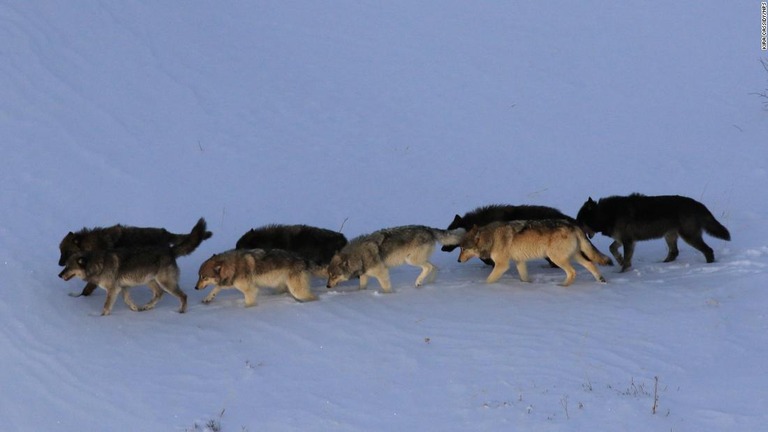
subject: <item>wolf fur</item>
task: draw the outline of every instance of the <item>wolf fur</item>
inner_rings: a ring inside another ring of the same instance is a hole
[[[496,282],[509,268],[510,259],[515,261],[521,282],[529,282],[526,263],[528,260],[546,257],[566,272],[566,278],[561,285],[568,286],[575,280],[576,272],[571,263],[572,258],[583,266],[600,282],[606,281],[593,263],[608,264],[610,259],[596,250],[588,240],[582,229],[572,222],[563,219],[523,220],[524,221],[496,222],[480,227],[475,226],[468,232],[460,244],[461,250],[458,260],[464,262],[473,257],[490,258],[495,262],[494,268],[487,278],[488,283]]]
[[[365,235],[360,236],[352,240],[332,258],[328,266],[328,288],[333,288],[340,282],[359,276],[360,280],[360,289],[366,289],[369,277],[376,277],[384,293],[392,293],[388,268],[405,264],[420,267],[422,270],[414,283],[417,287],[434,278],[437,269],[429,260],[436,242],[446,245],[459,244],[465,232],[462,228],[454,230],[444,230],[418,225],[410,225],[384,229]]]
[[[590,198],[584,204],[578,212],[577,219],[585,228],[591,236],[598,232],[614,239],[609,249],[621,266],[622,273],[630,268],[634,250],[635,242],[664,237],[668,247],[668,253],[663,262],[675,261],[679,253],[677,242],[678,237],[702,253],[709,264],[715,260],[714,252],[702,239],[702,230],[714,237],[725,240],[730,240],[730,233],[712,214],[702,203],[684,196],[649,196],[636,193],[627,196],[614,196],[603,198],[596,202]],[[623,257],[619,250],[622,245],[624,253]]]
[[[78,277],[90,283],[105,289],[107,296],[101,315],[110,315],[118,294],[122,294],[123,300],[132,311],[140,311],[152,309],[166,291],[178,298],[181,304],[179,312],[186,312],[187,296],[178,286],[179,270],[176,261],[177,257],[192,253],[207,236],[205,220],[201,220],[188,236],[174,246],[151,246],[75,252],[69,256],[59,277],[67,281],[74,277]],[[153,297],[148,303],[140,307],[133,302],[128,289],[138,285],[147,285],[153,292]]]
[[[307,260],[312,262],[318,266],[327,266],[334,254],[343,248],[347,243],[346,237],[341,233],[321,228],[305,225],[287,225],[273,224],[250,230],[243,235],[236,243],[236,249],[280,249],[290,251]]]
[[[90,252],[94,251],[151,246],[170,246],[179,244],[187,239],[191,234],[178,234],[172,233],[162,228],[136,227],[121,225],[116,225],[106,228],[84,228],[76,232],[69,232],[61,241],[59,246],[60,252],[59,266],[64,266],[68,258],[73,254],[80,252]],[[71,294],[75,296],[88,296],[98,287],[94,284],[87,283],[80,294]],[[203,235],[203,240],[210,238],[213,234],[206,230]],[[196,227],[205,221],[201,218],[197,223]]]
[[[235,249],[218,254],[215,254],[201,265],[199,272],[199,277],[195,289],[200,290],[209,285],[213,285],[212,291],[204,298],[203,303],[210,303],[223,288],[234,288],[241,292],[244,296],[246,308],[256,305],[260,287],[286,288],[297,301],[304,302],[317,300],[316,296],[310,291],[310,274],[313,270],[314,265],[296,254],[291,252],[279,249]]]

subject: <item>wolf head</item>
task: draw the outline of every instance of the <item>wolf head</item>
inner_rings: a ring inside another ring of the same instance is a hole
[[[327,268],[328,276],[328,281],[326,287],[330,289],[334,287],[339,283],[347,280],[354,276],[362,273],[362,260],[360,259],[354,260],[345,254],[337,253],[332,258]]]
[[[62,239],[59,246],[60,252],[60,258],[58,264],[60,266],[64,266],[66,263],[68,258],[73,254],[81,251],[81,237],[71,231]]]
[[[83,253],[73,253],[60,265],[65,265],[64,269],[57,276],[66,281],[68,281],[74,277],[78,277],[82,279],[86,279],[86,268],[89,263],[89,257]]]
[[[589,238],[592,238],[599,229],[598,211],[597,206],[599,204],[590,197],[583,205],[579,211],[576,218],[577,221]]]
[[[479,257],[480,253],[478,249],[478,244],[480,240],[480,234],[478,226],[474,225],[465,235],[459,245],[461,249],[460,254],[458,258],[458,262],[465,262],[474,257]]]
[[[195,289],[198,290],[204,289],[207,285],[222,286],[227,286],[231,284],[231,279],[234,274],[234,267],[222,260],[216,255],[214,254],[202,264],[198,272],[199,276]]]

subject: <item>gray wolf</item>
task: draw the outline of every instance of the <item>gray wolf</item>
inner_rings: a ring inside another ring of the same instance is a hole
[[[60,254],[59,266],[64,266],[68,258],[74,253],[125,248],[130,248],[148,246],[171,246],[185,241],[191,234],[178,234],[172,233],[162,228],[136,227],[121,225],[116,225],[106,228],[84,228],[76,232],[69,232],[59,244]],[[80,294],[73,296],[88,296],[98,287],[94,284],[87,283]],[[203,235],[203,240],[210,238],[213,233],[205,231]],[[204,219],[200,219],[197,224],[201,224]]]
[[[598,232],[615,240],[608,249],[622,266],[622,273],[630,268],[635,242],[664,237],[668,247],[668,253],[663,262],[673,262],[679,254],[677,243],[678,236],[703,254],[708,264],[715,260],[713,251],[703,240],[702,231],[722,240],[730,240],[730,233],[712,214],[702,203],[684,196],[648,196],[636,193],[627,196],[612,196],[603,198],[596,202],[590,197],[578,212],[577,219],[591,236]],[[624,256],[618,250],[623,244]]]
[[[255,306],[260,287],[286,288],[297,301],[304,302],[317,300],[316,296],[311,292],[309,284],[310,274],[313,270],[313,264],[291,252],[279,249],[250,249],[234,249],[219,254],[215,254],[200,265],[199,276],[195,289],[200,290],[209,285],[214,286],[211,292],[204,298],[203,303],[210,303],[223,288],[234,288],[243,293],[246,307]]]
[[[280,249],[292,252],[318,266],[327,266],[334,254],[343,248],[347,243],[346,237],[341,233],[321,228],[305,225],[285,225],[273,224],[250,230],[239,239],[236,244],[236,249]]]
[[[190,254],[201,244],[207,234],[205,221],[202,219],[181,242],[173,246],[151,246],[75,252],[69,256],[59,277],[67,281],[74,277],[78,277],[89,283],[104,288],[108,294],[101,315],[110,315],[118,294],[122,294],[123,300],[131,310],[136,311],[152,309],[166,291],[178,298],[181,304],[179,312],[186,312],[187,296],[178,286],[179,270],[176,261],[177,257]],[[153,297],[146,305],[139,307],[132,300],[129,294],[129,288],[139,285],[147,285],[153,292]]]
[[[466,213],[462,216],[456,214],[453,220],[447,229],[463,228],[468,231],[474,226],[481,227],[494,222],[521,220],[562,219],[568,220],[574,222],[576,220],[564,214],[555,208],[545,206],[531,205],[515,205],[495,204],[479,207]],[[446,245],[441,248],[442,251],[449,252],[453,251],[458,245]],[[486,265],[495,265],[492,259],[481,259]]]
[[[521,282],[529,282],[526,263],[528,260],[547,257],[567,274],[562,286],[568,286],[575,280],[576,272],[571,263],[572,258],[583,266],[600,282],[606,282],[594,263],[606,265],[610,263],[610,259],[596,250],[588,240],[582,229],[569,221],[561,219],[546,219],[543,220],[496,222],[480,227],[470,229],[460,244],[461,250],[458,262],[464,262],[473,257],[490,258],[495,262],[494,268],[487,278],[488,283],[496,282],[509,268],[510,259],[515,261]]]
[[[328,288],[333,288],[340,282],[359,276],[360,280],[360,289],[366,289],[369,277],[376,277],[384,293],[392,293],[388,268],[405,264],[420,267],[422,270],[414,283],[417,287],[434,278],[437,269],[429,260],[436,242],[446,245],[459,243],[465,233],[465,229],[444,230],[418,225],[410,225],[384,229],[357,237],[351,241],[332,258],[328,266]]]

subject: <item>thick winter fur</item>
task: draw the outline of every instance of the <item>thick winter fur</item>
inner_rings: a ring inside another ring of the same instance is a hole
[[[530,259],[548,258],[567,273],[562,286],[568,286],[575,280],[576,272],[571,263],[572,258],[583,266],[600,282],[606,281],[593,263],[610,264],[610,259],[596,250],[588,240],[582,229],[568,220],[558,219],[540,220],[503,222],[496,222],[480,227],[473,227],[466,235],[460,244],[461,250],[458,262],[464,262],[473,257],[490,258],[495,262],[493,270],[487,278],[488,283],[496,282],[509,268],[510,259],[515,261],[521,282],[529,282],[526,263]]]
[[[122,225],[116,225],[106,228],[85,228],[76,232],[69,232],[59,244],[60,254],[59,266],[64,266],[68,258],[73,254],[80,252],[86,252],[101,251],[122,248],[130,248],[150,246],[171,246],[179,244],[188,238],[191,234],[178,234],[172,233],[162,228],[134,227]],[[74,296],[88,296],[96,289],[96,285],[89,283],[83,288],[81,293]],[[203,240],[210,238],[213,234],[205,230]],[[205,222],[201,218],[197,223],[196,227]]]
[[[223,288],[235,288],[244,295],[245,307],[256,306],[260,287],[286,288],[295,299],[301,302],[317,300],[316,296],[310,290],[310,273],[313,269],[313,264],[291,252],[279,249],[264,250],[260,249],[236,249],[214,255],[203,263],[199,270],[199,278],[195,290],[203,289],[209,285],[213,285],[213,290],[204,298],[203,303],[210,303]]]
[[[176,261],[177,257],[189,254],[196,249],[207,235],[205,220],[201,220],[188,236],[174,246],[153,246],[99,250],[73,253],[67,259],[59,277],[67,281],[76,276],[107,291],[107,296],[101,315],[110,315],[118,294],[122,293],[123,299],[130,309],[135,311],[152,309],[166,291],[178,298],[181,304],[179,312],[186,312],[187,297],[178,285],[179,271]],[[153,297],[146,305],[139,307],[132,300],[129,294],[129,288],[139,285],[147,285],[153,292]]]
[[[589,197],[578,213],[577,219],[592,236],[596,231],[615,240],[610,246],[610,251],[622,267],[622,271],[628,270],[631,266],[635,242],[664,237],[668,247],[668,253],[663,262],[673,262],[679,254],[677,243],[678,236],[703,254],[708,264],[715,260],[714,252],[703,240],[702,231],[722,240],[730,240],[730,233],[712,214],[702,203],[684,196],[647,196],[636,193],[628,196],[614,196],[603,198],[596,202]],[[619,250],[622,245],[624,250],[623,258]]]
[[[576,222],[574,219],[562,213],[557,209],[551,207],[534,205],[506,205],[497,204],[479,207],[467,213],[463,216],[455,215],[454,219],[447,229],[463,228],[468,231],[475,226],[481,227],[494,222],[521,220],[564,219]],[[455,245],[442,246],[442,251],[451,252],[458,246]],[[492,259],[481,259],[486,264],[491,266],[495,264]],[[555,266],[550,260],[550,265]]]
[[[328,267],[328,288],[334,287],[340,282],[359,276],[360,280],[360,289],[366,289],[369,277],[376,277],[384,293],[392,292],[388,268],[408,264],[422,269],[414,285],[419,286],[434,279],[437,269],[429,260],[436,242],[446,245],[458,245],[465,233],[465,229],[444,230],[417,225],[410,225],[380,230],[351,240],[345,247],[332,258]]]
[[[236,245],[236,249],[280,249],[290,251],[311,262],[318,266],[323,267],[327,266],[334,254],[343,248],[347,243],[346,237],[341,233],[321,228],[304,225],[278,225],[274,224],[250,230],[239,239]]]

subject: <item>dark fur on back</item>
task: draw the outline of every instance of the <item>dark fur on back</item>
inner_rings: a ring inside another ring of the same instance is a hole
[[[702,239],[702,231],[722,240],[730,240],[730,233],[712,214],[703,204],[691,198],[676,195],[658,196],[648,196],[635,193],[628,196],[612,196],[603,198],[596,202],[589,198],[578,212],[577,219],[582,226],[592,233],[598,232],[613,238],[615,242],[611,245],[611,250],[625,271],[631,264],[634,242],[665,237],[670,251],[664,262],[674,261],[678,253],[676,240],[678,236],[705,255],[707,262],[714,262],[714,252]],[[624,258],[618,253],[618,248],[624,245]]]
[[[118,225],[105,228],[85,228],[76,232],[69,232],[59,244],[60,254],[59,266],[64,266],[70,256],[80,252],[92,252],[119,249],[156,246],[169,247],[180,247],[178,256],[188,255],[198,247],[202,241],[211,237],[212,233],[206,230],[206,221],[201,217],[188,235],[172,233],[163,228],[137,227]],[[88,297],[97,287],[94,283],[88,283],[79,295]]]
[[[324,266],[328,264],[335,253],[343,248],[347,243],[346,237],[341,233],[321,228],[305,225],[284,225],[274,224],[250,230],[241,237],[236,244],[236,249],[280,249],[290,251],[319,266]]]
[[[84,228],[76,232],[69,232],[62,240],[59,246],[61,252],[59,265],[63,266],[71,254],[78,252],[83,252],[121,248],[127,248],[145,246],[169,246],[180,243],[190,235],[172,233],[162,228],[140,227],[127,226],[118,224],[107,228]],[[205,230],[205,221],[201,218],[195,227],[196,229],[202,222],[203,226],[203,240],[210,238],[213,234]]]
[[[503,221],[526,220],[559,219],[563,219],[576,222],[576,220],[551,207],[534,205],[504,205],[496,204],[479,207],[467,213],[463,216],[455,215],[454,219],[447,229],[463,228],[468,231],[474,226],[482,227],[493,222]],[[457,246],[447,245],[441,248],[442,251],[450,252],[454,250]]]

